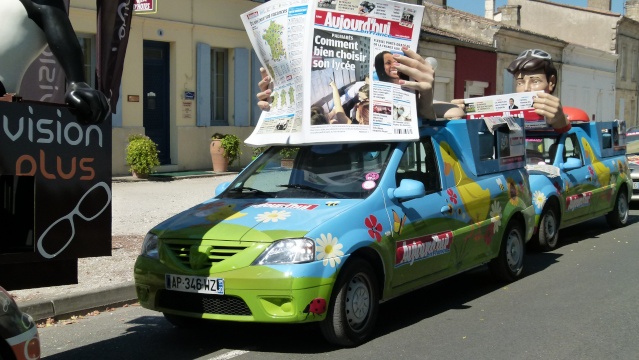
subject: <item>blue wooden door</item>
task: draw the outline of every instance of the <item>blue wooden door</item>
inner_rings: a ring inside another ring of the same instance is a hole
[[[143,125],[145,129],[145,134],[151,138],[158,146],[159,154],[159,159],[161,164],[171,164],[170,151],[170,131],[169,70],[170,66],[169,61],[169,43],[150,41],[144,40],[143,79],[143,92],[144,90],[143,103],[144,108],[143,115]]]

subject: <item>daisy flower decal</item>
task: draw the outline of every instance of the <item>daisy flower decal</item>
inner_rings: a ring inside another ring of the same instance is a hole
[[[327,234],[321,234],[319,238],[316,239],[317,247],[317,260],[321,260],[324,266],[331,265],[329,266],[334,267],[341,262],[340,257],[344,255],[342,250],[343,245],[338,242],[338,238],[333,236],[329,233]]]
[[[533,200],[535,205],[538,209],[542,209],[544,204],[547,199],[546,197],[541,191],[537,190],[533,195]]]
[[[494,201],[491,206],[490,217],[491,217],[491,221],[494,225],[493,230],[493,234],[497,233],[501,224],[501,216],[502,210],[500,205],[498,201]]]
[[[258,214],[255,218],[256,221],[261,222],[267,223],[268,222],[277,222],[280,220],[286,220],[291,214],[290,212],[283,210],[273,210],[273,211],[260,214]]]

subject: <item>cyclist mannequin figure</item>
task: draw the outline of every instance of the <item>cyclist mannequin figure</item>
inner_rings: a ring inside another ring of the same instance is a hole
[[[555,129],[556,132],[564,132],[570,130],[570,125],[564,112],[559,98],[552,95],[556,87],[558,79],[557,71],[552,62],[551,55],[542,50],[536,49],[529,49],[524,51],[508,66],[507,71],[514,75],[516,83],[516,92],[545,91],[539,92],[533,100],[533,106],[537,114],[544,116],[546,123]],[[455,99],[450,101],[464,110],[464,99]]]
[[[0,0],[0,29],[5,36],[0,37],[0,97],[6,93],[19,93],[22,79],[28,67],[39,55],[47,44],[63,69],[69,83],[65,97],[65,101],[79,121],[83,123],[101,123],[110,113],[108,101],[104,94],[88,85],[84,77],[82,52],[67,14],[63,0]]]
[[[564,112],[559,98],[552,95],[556,87],[558,79],[557,71],[552,62],[551,55],[543,50],[535,49],[529,49],[524,51],[508,66],[507,71],[514,75],[516,84],[516,92],[544,91],[544,93],[539,93],[533,100],[533,106],[537,114],[545,117],[547,124],[551,126],[558,132],[564,132],[570,129],[570,125]]]

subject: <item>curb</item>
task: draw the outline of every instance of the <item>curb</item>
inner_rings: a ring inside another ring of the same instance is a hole
[[[34,300],[25,302],[19,305],[20,310],[27,313],[36,321],[45,320],[49,318],[59,318],[102,308],[124,304],[137,302],[137,296],[135,290],[134,282],[130,281],[122,284],[114,285],[101,289],[84,291],[73,294],[60,296],[47,300]]]

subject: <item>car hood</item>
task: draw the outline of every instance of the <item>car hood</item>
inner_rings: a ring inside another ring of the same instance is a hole
[[[192,239],[267,242],[289,237],[299,237],[304,236],[311,230],[337,216],[363,200],[289,199],[228,199],[212,199],[180,213],[166,220],[151,230],[161,238],[172,239]]]

